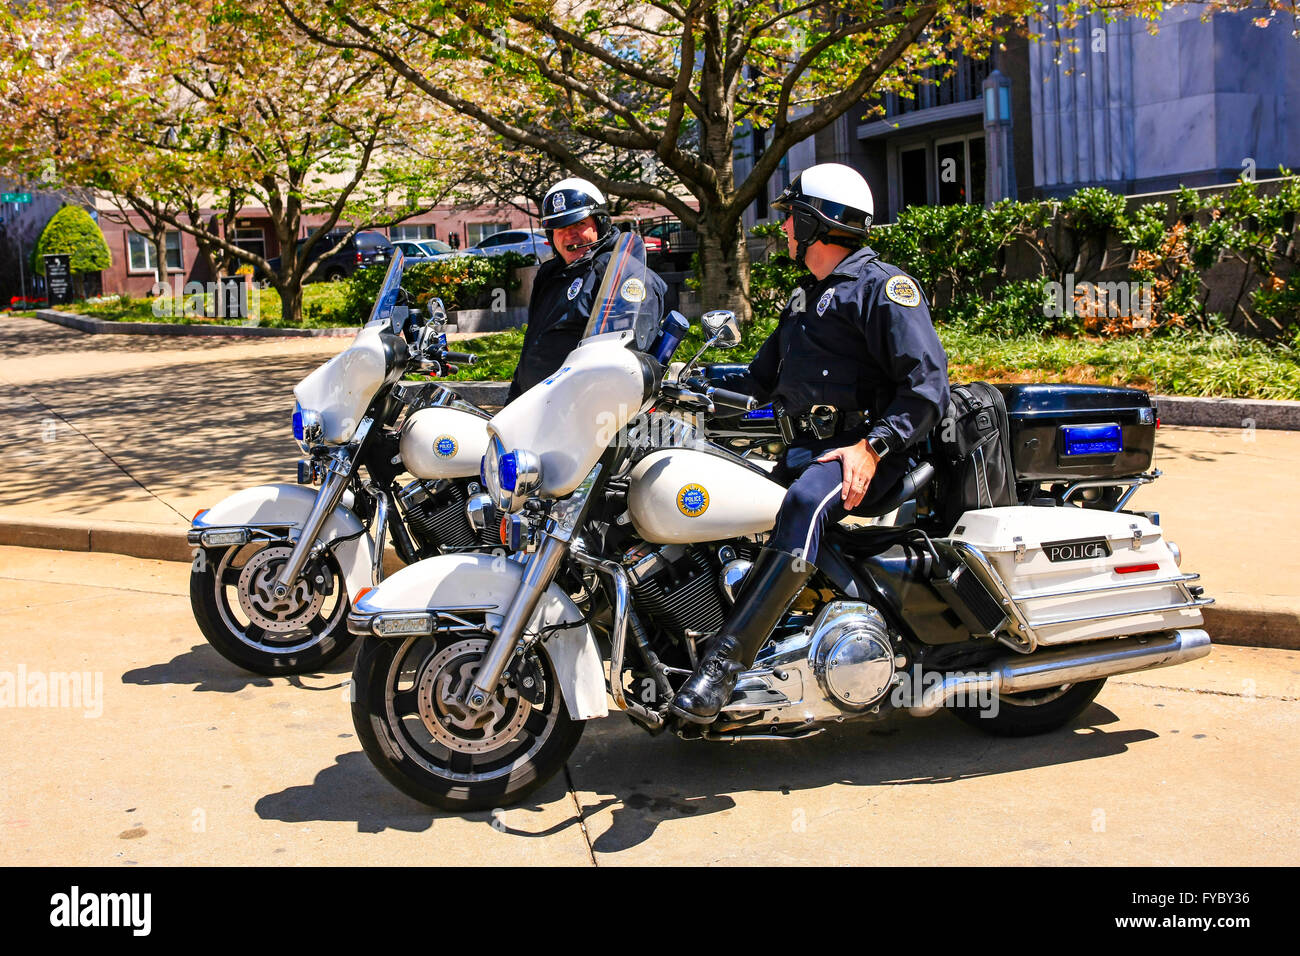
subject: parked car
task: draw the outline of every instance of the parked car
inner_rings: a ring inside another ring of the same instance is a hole
[[[381,233],[370,231],[359,231],[337,251],[320,261],[309,281],[340,281],[347,278],[360,269],[375,265],[386,267],[394,252],[394,245]],[[344,234],[345,230],[336,230],[321,236],[313,248],[311,256],[312,260],[320,259],[322,254],[335,246]],[[273,271],[279,271],[281,261],[279,256],[268,261]],[[295,249],[300,251],[310,237],[304,237],[297,241]],[[255,272],[255,278],[266,278]]]
[[[544,232],[537,230],[515,230],[498,232],[485,238],[475,245],[469,248],[468,252],[475,255],[491,256],[512,252],[524,255],[535,255],[540,263],[553,255],[554,251]]]
[[[689,268],[692,255],[698,251],[699,244],[697,234],[683,225],[679,219],[665,216],[641,221],[640,227],[648,252],[655,252],[649,248],[651,239],[655,240],[661,245],[657,252],[660,261],[676,270],[684,270]]]
[[[393,240],[394,247],[402,251],[404,255],[409,259],[428,259],[433,258],[433,254],[425,247],[423,243],[411,240]]]

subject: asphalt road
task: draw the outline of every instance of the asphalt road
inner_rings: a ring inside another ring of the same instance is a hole
[[[521,806],[463,816],[430,811],[393,790],[368,763],[354,735],[346,702],[350,655],[327,673],[273,680],[241,673],[206,646],[190,616],[186,565],[94,554],[0,548],[0,750],[6,757],[0,792],[0,865],[347,864],[939,864],[1286,865],[1300,857],[1295,812],[1300,773],[1293,755],[1300,728],[1300,652],[1224,646],[1196,663],[1109,681],[1093,706],[1064,731],[1022,741],[989,738],[942,713],[926,720],[898,714],[878,726],[847,724],[807,741],[724,745],[649,737],[617,715],[590,725],[564,773]]]

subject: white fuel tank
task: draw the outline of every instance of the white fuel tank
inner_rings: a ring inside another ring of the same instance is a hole
[[[479,474],[480,463],[488,444],[487,420],[454,407],[429,407],[411,414],[403,426],[400,438],[400,453],[405,469],[417,478],[428,479],[471,477]]]
[[[498,435],[506,452],[520,448],[537,454],[540,464],[540,496],[563,497],[575,489],[626,424],[642,410],[649,397],[646,378],[649,374],[638,354],[627,347],[629,333],[606,333],[584,341],[567,356],[559,370],[527,391],[502,410],[489,423],[489,432]]]
[[[341,444],[350,440],[373,398],[384,382],[387,371],[385,352],[380,336],[384,324],[373,324],[362,329],[347,349],[313,371],[295,387],[294,394],[302,408],[321,414],[324,443]]]
[[[787,489],[741,464],[716,455],[689,449],[667,449],[650,454],[633,468],[627,501],[634,529],[647,541],[657,543],[706,542],[770,531]]]

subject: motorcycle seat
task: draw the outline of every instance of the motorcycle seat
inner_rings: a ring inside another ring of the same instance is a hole
[[[933,478],[935,474],[934,466],[928,462],[923,462],[903,475],[885,495],[869,506],[852,511],[852,516],[862,518],[873,518],[888,514],[916,496]],[[851,530],[848,526],[840,525],[846,530]]]

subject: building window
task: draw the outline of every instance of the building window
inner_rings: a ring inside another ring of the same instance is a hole
[[[153,243],[149,236],[131,231],[128,235],[128,259],[130,272],[156,272],[156,255]],[[168,271],[183,271],[180,233],[176,231],[169,231],[165,233],[166,265]]]
[[[401,240],[418,241],[426,239],[437,239],[436,225],[424,224],[422,225],[402,225],[390,227],[390,240]]]
[[[256,255],[265,258],[265,240],[263,228],[235,229],[232,236],[235,246]]]
[[[938,205],[965,204],[983,204],[984,196],[985,160],[984,137],[982,133],[967,136],[936,140],[935,148],[936,199]]]
[[[926,205],[928,201],[927,151],[924,145],[900,150],[898,155],[901,202],[900,210],[915,205]]]
[[[510,229],[510,224],[506,222],[490,222],[486,223],[468,223],[466,229],[466,245],[475,246],[484,239],[496,233]]]

